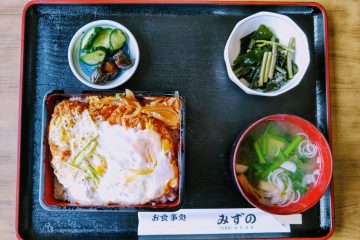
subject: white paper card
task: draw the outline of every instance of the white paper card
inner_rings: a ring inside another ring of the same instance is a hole
[[[246,208],[242,209],[184,209],[174,212],[139,212],[138,215],[139,220],[138,235],[169,235],[192,234],[223,234],[240,233],[283,232],[290,232],[290,227],[289,222],[293,221],[297,224],[301,223],[301,214],[292,215],[292,217],[287,219],[286,224],[281,223],[275,216],[255,208]]]

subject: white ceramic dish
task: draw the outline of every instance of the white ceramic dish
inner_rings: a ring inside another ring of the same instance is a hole
[[[138,67],[140,55],[139,48],[136,40],[132,33],[128,29],[122,25],[116,22],[108,20],[98,20],[87,24],[78,30],[73,37],[70,43],[68,50],[68,59],[70,67],[73,73],[79,81],[90,87],[98,89],[109,89],[114,88],[121,85],[130,79]],[[130,53],[130,57],[133,63],[131,67],[120,74],[113,80],[101,85],[91,83],[90,78],[84,71],[81,66],[79,58],[80,54],[80,45],[83,33],[96,26],[110,28],[117,28],[123,31],[127,36],[127,43],[126,43]]]
[[[310,60],[309,50],[307,38],[305,34],[295,22],[288,17],[283,15],[269,12],[259,12],[244,19],[237,23],[227,41],[224,52],[224,57],[229,78],[238,86],[248,94],[266,96],[276,96],[286,92],[295,87],[300,83],[308,67]],[[240,50],[240,39],[256,30],[261,24],[263,24],[270,28],[279,39],[282,44],[287,45],[291,36],[295,37],[296,47],[296,51],[294,55],[294,60],[300,69],[295,76],[283,86],[279,89],[275,91],[265,93],[258,89],[254,90],[249,88],[236,77],[231,67],[233,62],[237,57]]]

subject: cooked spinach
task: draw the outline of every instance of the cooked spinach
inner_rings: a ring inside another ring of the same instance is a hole
[[[247,47],[242,47],[241,46],[240,51],[239,55],[245,54],[247,51],[247,49],[251,47],[250,44],[250,43],[255,32],[252,33],[246,36],[241,39],[241,44],[242,46],[246,46]]]
[[[261,24],[257,30],[240,39],[240,51],[238,57],[234,60],[232,68],[238,79],[244,78],[249,84],[249,88],[254,89],[260,89],[264,92],[274,91],[279,89],[290,80],[291,80],[298,71],[298,67],[292,59],[295,52],[295,39],[291,37],[288,46],[281,44],[275,34],[265,25]]]
[[[234,62],[234,66],[240,67],[243,66],[253,66],[258,64],[262,59],[264,54],[267,50],[267,48],[255,48],[255,49],[238,56],[236,60]]]
[[[262,24],[261,24],[255,32],[252,38],[252,39],[257,40],[271,40],[271,39],[274,35],[270,29],[266,26]]]

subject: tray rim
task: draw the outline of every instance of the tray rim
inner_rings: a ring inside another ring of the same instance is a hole
[[[330,87],[330,70],[328,46],[328,19],[326,9],[320,3],[314,2],[298,2],[276,1],[272,2],[260,1],[253,1],[205,0],[204,1],[198,0],[152,0],[148,2],[145,0],[106,0],[102,1],[92,0],[32,0],[23,7],[21,18],[21,35],[20,58],[19,96],[18,115],[18,130],[17,159],[16,182],[16,190],[15,231],[17,239],[23,239],[19,231],[19,214],[20,182],[21,145],[22,113],[23,82],[24,76],[24,56],[25,36],[26,16],[27,12],[32,6],[44,4],[175,4],[193,4],[216,5],[273,5],[277,6],[281,5],[298,6],[306,6],[318,8],[322,13],[324,21],[324,41],[325,63],[326,98],[327,114],[327,120],[328,126],[327,130],[330,147],[332,151],[331,110]],[[320,237],[298,238],[296,239],[317,239],[321,240],[330,238],[333,234],[335,229],[335,223],[334,190],[333,175],[332,177],[330,186],[331,220],[331,224],[329,232],[324,236]],[[281,238],[288,240],[295,238]]]

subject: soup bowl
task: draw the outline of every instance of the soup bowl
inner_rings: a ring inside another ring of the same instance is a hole
[[[323,195],[327,189],[330,183],[332,175],[332,154],[328,143],[326,139],[322,134],[313,124],[306,120],[295,115],[281,114],[266,116],[252,124],[242,133],[238,137],[233,146],[231,157],[231,173],[236,186],[247,201],[255,207],[267,212],[274,214],[293,214],[303,212],[315,205]],[[280,137],[270,132],[276,130],[285,132],[287,139],[293,139],[286,142],[282,147],[275,148],[275,142],[271,138]],[[262,137],[254,140],[255,135]],[[270,124],[275,125],[270,128]],[[295,176],[301,180],[296,180]],[[265,143],[266,147],[262,148]],[[271,128],[275,130],[267,130]],[[308,157],[303,157],[303,154]]]

